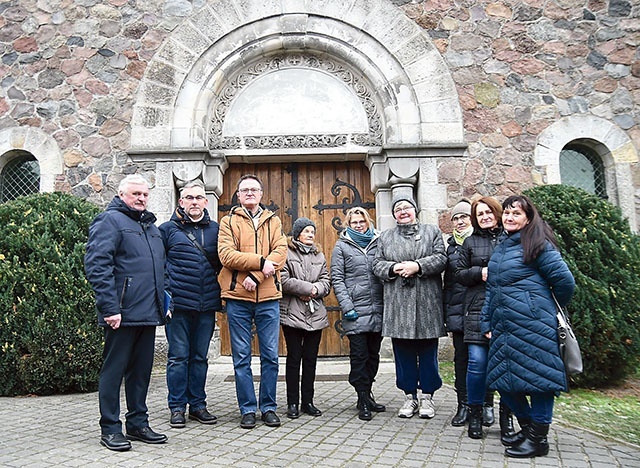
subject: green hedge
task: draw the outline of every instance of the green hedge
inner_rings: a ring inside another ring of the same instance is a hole
[[[96,390],[101,360],[102,335],[97,325],[93,293],[84,275],[83,258],[89,223],[100,210],[97,206],[73,196],[59,193],[29,195],[0,205],[0,395],[36,394],[43,395],[58,393]]]
[[[631,231],[619,208],[583,190],[561,185],[549,185],[534,188],[525,192],[537,206],[542,216],[553,228],[558,238],[563,255],[576,279],[576,293],[568,308],[572,323],[581,346],[585,367],[584,373],[573,378],[575,385],[600,387],[614,384],[634,373],[640,360],[640,238]]]

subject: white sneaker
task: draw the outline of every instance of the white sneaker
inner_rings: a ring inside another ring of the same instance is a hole
[[[405,401],[403,405],[398,412],[398,417],[403,418],[410,418],[418,412],[418,401],[410,394],[405,395]]]
[[[434,417],[436,413],[434,404],[432,400],[432,396],[427,394],[428,395],[422,395],[420,399],[419,417],[423,419],[430,419]]]

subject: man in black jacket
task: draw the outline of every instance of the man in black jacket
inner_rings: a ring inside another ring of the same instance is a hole
[[[111,450],[124,451],[131,449],[130,439],[152,444],[164,443],[168,439],[165,435],[156,433],[149,427],[146,400],[154,357],[155,328],[164,323],[164,248],[159,230],[154,224],[156,217],[146,209],[149,195],[149,183],[140,175],[131,175],[123,179],[118,188],[118,195],[113,198],[106,210],[95,218],[90,226],[85,258],[86,275],[95,293],[99,324],[104,328],[103,364],[99,380],[99,392],[101,444]],[[126,421],[127,438],[123,435],[120,417],[120,388],[124,377],[127,406]]]
[[[205,386],[208,367],[208,350],[215,326],[215,315],[222,307],[217,276],[222,266],[217,253],[219,224],[211,219],[206,208],[208,202],[202,181],[195,180],[188,183],[180,189],[179,207],[175,211],[171,219],[160,227],[166,251],[167,267],[174,307],[171,318],[165,328],[168,344],[167,373],[168,403],[171,414],[170,427],[181,428],[186,425],[185,412],[188,403],[189,407],[188,417],[203,424],[215,424],[218,418],[207,410]]]

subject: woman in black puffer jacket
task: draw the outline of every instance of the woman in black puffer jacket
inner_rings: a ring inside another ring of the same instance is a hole
[[[469,355],[467,374],[467,393],[470,410],[468,434],[471,439],[482,439],[482,425],[493,425],[493,392],[486,392],[486,378],[489,341],[481,332],[481,312],[484,305],[488,263],[502,233],[502,208],[499,202],[491,197],[481,197],[473,202],[471,208],[471,217],[474,233],[464,241],[455,274],[455,279],[467,287],[465,298],[464,341],[468,345]],[[515,434],[511,413],[505,405],[500,404],[500,424],[502,438],[508,438]]]
[[[465,308],[464,303],[467,288],[455,279],[455,272],[464,240],[473,233],[473,227],[471,223],[471,202],[463,199],[455,205],[451,212],[451,220],[453,224],[453,231],[447,242],[447,266],[444,273],[443,296],[443,306],[446,330],[451,336],[454,348],[454,372],[455,380],[454,384],[457,397],[457,411],[450,424],[455,427],[464,426],[468,417],[466,377],[468,362],[468,347],[464,340],[464,329],[463,325]]]

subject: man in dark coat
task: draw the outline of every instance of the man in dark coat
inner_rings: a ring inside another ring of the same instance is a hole
[[[206,208],[208,202],[202,181],[196,180],[188,183],[180,189],[179,206],[169,221],[160,226],[167,257],[167,269],[173,302],[172,316],[165,327],[168,342],[167,379],[170,427],[181,428],[186,425],[185,412],[189,404],[189,418],[204,424],[215,424],[218,418],[207,410],[205,386],[208,367],[208,353],[215,326],[215,315],[222,307],[217,277],[221,267],[217,251],[219,224],[211,219]]]
[[[164,322],[164,270],[165,254],[159,230],[154,224],[156,217],[146,209],[149,195],[149,183],[140,175],[129,175],[119,184],[118,192],[105,211],[97,216],[90,226],[85,258],[86,275],[95,293],[99,324],[104,328],[103,364],[99,380],[99,393],[101,444],[111,450],[124,451],[131,449],[130,439],[155,444],[166,442],[167,436],[155,432],[149,427],[146,400],[154,357],[155,329]],[[120,388],[124,377],[127,402],[126,425],[127,438],[123,435],[120,417]]]

